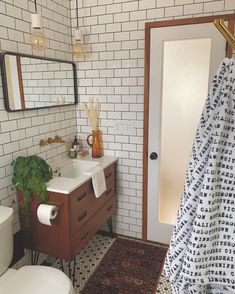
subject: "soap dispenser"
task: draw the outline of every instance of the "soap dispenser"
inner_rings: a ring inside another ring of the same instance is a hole
[[[72,148],[76,150],[76,153],[78,153],[80,149],[80,146],[79,141],[76,135],[74,136],[74,140],[72,144]]]

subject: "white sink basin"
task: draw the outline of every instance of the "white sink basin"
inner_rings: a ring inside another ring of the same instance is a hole
[[[47,184],[47,190],[50,192],[54,192],[68,195],[78,187],[87,181],[92,177],[85,173],[93,170],[95,166],[99,165],[103,169],[104,169],[111,164],[117,161],[117,159],[113,157],[105,156],[95,159],[91,158],[91,156],[87,156],[87,157],[79,159],[72,159],[66,158],[60,161],[54,162],[51,166],[54,173],[54,177]],[[61,174],[59,177],[59,172]]]
[[[59,169],[61,178],[62,177],[69,178],[76,178],[80,176],[83,173],[87,171],[100,163],[92,161],[77,159],[69,162],[63,166]]]

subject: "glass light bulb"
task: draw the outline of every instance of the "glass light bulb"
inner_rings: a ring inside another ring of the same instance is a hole
[[[42,51],[43,50],[47,47],[48,43],[48,39],[46,37],[40,29],[35,29],[31,34],[29,39],[30,45],[31,43],[32,48],[38,51]]]
[[[77,58],[78,58],[84,55],[85,53],[85,49],[83,45],[80,41],[76,41],[73,45],[73,55]]]

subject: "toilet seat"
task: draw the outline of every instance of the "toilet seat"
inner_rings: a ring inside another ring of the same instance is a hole
[[[3,294],[50,294],[74,294],[74,289],[70,279],[61,271],[57,269],[45,266],[24,266],[18,270],[17,270],[1,283],[0,284],[0,293]]]

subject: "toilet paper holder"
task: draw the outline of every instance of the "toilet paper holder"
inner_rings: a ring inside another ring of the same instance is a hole
[[[61,210],[62,204],[57,202],[51,201],[47,201],[46,204],[54,206],[56,206],[55,214],[56,212],[57,214],[58,215],[60,208]]]
[[[58,218],[57,218],[60,208],[61,204],[53,201],[49,201],[45,203],[41,203],[37,208],[36,214],[38,220],[41,224],[51,226],[53,225],[53,221],[57,219],[58,221]]]

